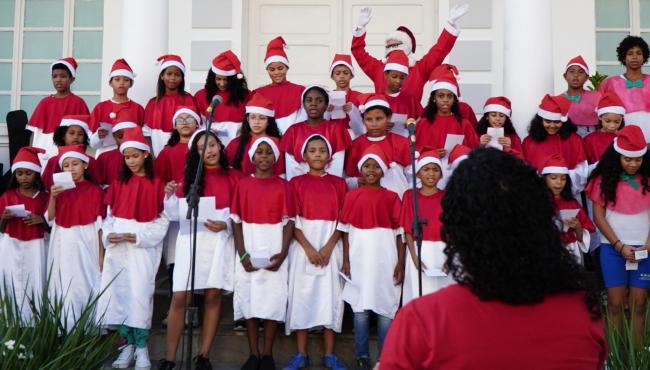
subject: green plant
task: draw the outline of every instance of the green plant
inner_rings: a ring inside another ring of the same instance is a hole
[[[21,317],[20,302],[16,302],[14,286],[3,283],[4,288],[0,297],[0,370],[82,370],[101,369],[103,364],[112,354],[112,350],[117,340],[117,333],[102,337],[96,313],[97,300],[101,294],[90,298],[71,329],[65,330],[64,324],[67,316],[62,297],[47,290],[49,279],[41,295],[29,297],[25,303],[29,305],[33,317],[25,319]]]
[[[609,75],[600,74],[597,70],[594,75],[590,76],[588,80],[592,86],[588,86],[589,90],[596,91],[598,90],[600,85],[608,76]]]
[[[635,326],[635,316],[633,310],[629,314],[623,313],[622,324],[619,329],[614,322],[609,319],[609,315],[605,315],[605,337],[608,345],[607,370],[650,369],[650,351],[646,350],[646,346],[649,342],[648,330],[650,327],[649,323],[650,315],[650,305],[646,305],[646,309],[644,317],[644,324],[642,340],[642,344],[638,346],[634,328]]]

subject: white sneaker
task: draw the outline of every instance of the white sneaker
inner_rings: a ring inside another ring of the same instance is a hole
[[[148,349],[146,346],[142,348],[136,348],[135,351],[135,360],[136,358],[135,367],[137,369],[149,369],[151,368],[151,364],[148,351]]]
[[[127,344],[120,348],[120,353],[118,357],[112,364],[112,368],[125,369],[130,367],[134,359],[134,352],[135,346]]]

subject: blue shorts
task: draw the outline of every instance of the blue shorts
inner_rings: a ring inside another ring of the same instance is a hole
[[[610,244],[600,244],[600,260],[604,283],[606,288],[622,287],[627,286],[638,288],[646,289],[650,288],[650,259],[645,259],[638,263],[638,270],[626,270],[625,267],[626,262],[622,255],[615,250]]]

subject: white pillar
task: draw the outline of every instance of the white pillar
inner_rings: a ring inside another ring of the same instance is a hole
[[[135,84],[129,91],[129,97],[144,106],[150,98],[156,95],[156,85],[160,69],[156,63],[156,58],[168,52],[168,0],[145,0],[129,1],[123,0],[122,5],[122,55],[129,63],[136,74]]]
[[[551,2],[547,0],[505,0],[504,71],[504,93],[512,102],[513,113],[512,120],[518,133],[522,137],[526,136],[529,123],[536,111],[539,102],[545,93],[553,93],[553,72]]]

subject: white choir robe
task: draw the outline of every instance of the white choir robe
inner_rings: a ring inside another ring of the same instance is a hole
[[[241,129],[242,122],[233,122],[224,121],[220,122],[213,122],[211,128],[212,130],[216,131],[218,136],[222,143],[224,147],[228,145],[235,137],[239,136]],[[203,125],[207,127],[207,121],[203,121],[206,123]]]
[[[419,297],[419,291],[418,270],[415,264],[408,248],[407,247],[405,259],[405,274],[402,299],[402,305],[405,305],[412,300]],[[422,263],[429,269],[437,269],[442,270],[446,261],[446,257],[444,253],[445,243],[440,241],[430,241],[424,240],[422,244]],[[423,270],[422,275],[422,294],[424,295],[432,293],[438,290],[455,283],[453,279],[450,275],[437,277],[428,276]],[[416,252],[417,254],[417,245],[415,245]]]
[[[302,246],[294,239],[291,244],[288,257],[289,265],[288,302],[285,332],[288,336],[291,331],[306,329],[321,326],[341,333],[344,306],[341,294],[342,286],[339,274],[342,264],[342,244],[340,240],[333,249],[328,265],[324,268],[313,266],[309,261]],[[301,230],[305,237],[314,248],[324,247],[336,229],[337,221],[309,220],[297,216],[295,227]],[[318,276],[313,271],[318,271]]]
[[[168,141],[171,135],[171,132],[166,132],[160,129],[153,129],[149,127],[145,124],[142,129],[144,136],[149,136],[151,140],[151,144],[154,156],[157,157],[160,152],[164,148]]]

